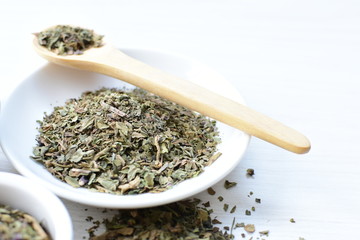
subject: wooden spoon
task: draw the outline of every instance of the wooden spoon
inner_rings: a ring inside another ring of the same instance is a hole
[[[176,77],[161,71],[130,57],[119,50],[107,44],[99,48],[94,48],[87,50],[81,55],[68,55],[64,56],[55,54],[39,44],[35,36],[33,44],[36,51],[39,55],[51,62],[65,66],[81,69],[103,74],[122,80],[193,110],[241,130],[247,133],[295,153],[307,153],[310,149],[310,143],[307,138],[300,133],[278,122],[239,103],[203,88],[191,82]]]

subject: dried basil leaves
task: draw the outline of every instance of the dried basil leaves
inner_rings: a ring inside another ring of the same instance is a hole
[[[85,92],[79,99],[69,99],[64,106],[55,107],[51,114],[44,117],[40,124],[37,140],[38,144],[34,149],[32,158],[44,165],[51,174],[74,187],[82,187],[101,192],[120,194],[136,194],[150,192],[161,192],[170,188],[183,180],[195,177],[221,155],[215,151],[220,139],[216,126],[216,122],[174,103],[140,89],[129,91],[104,88],[93,92]]]
[[[232,235],[222,231],[218,228],[213,226],[209,210],[199,205],[200,200],[194,199],[192,200],[182,201],[158,207],[133,210],[120,210],[111,220],[105,220],[106,232],[97,236],[92,236],[89,240],[129,240],[133,239],[144,240],[197,240],[201,239],[206,240],[228,240],[233,239]],[[93,231],[91,234],[94,235]]]
[[[19,239],[30,240],[50,240],[51,238],[37,220],[32,216],[24,212],[17,209],[14,209],[8,206],[4,205],[0,205],[0,240],[14,240]]]
[[[54,52],[59,55],[77,55],[81,54],[86,50],[90,48],[96,47],[100,47],[104,44],[102,42],[103,36],[95,34],[93,30],[86,29],[78,27],[74,27],[67,25],[57,25],[57,26],[35,34],[37,38],[40,45],[45,47],[49,50]]]

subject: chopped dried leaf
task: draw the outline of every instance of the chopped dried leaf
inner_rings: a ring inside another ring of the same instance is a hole
[[[202,204],[202,205],[207,208],[210,207],[210,202],[208,201]]]
[[[223,206],[223,210],[226,212],[228,209],[229,205],[225,203]]]
[[[216,193],[216,191],[212,188],[211,187],[207,189],[208,194],[213,195],[217,194]]]
[[[59,55],[77,55],[81,54],[86,50],[90,48],[96,47],[100,47],[104,44],[102,42],[103,36],[95,34],[93,30],[86,29],[78,27],[74,27],[66,25],[57,25],[57,26],[35,34],[37,38],[40,45],[45,47],[49,50],[54,52]],[[108,128],[109,126],[101,122],[97,124],[99,128]],[[68,113],[65,108],[59,111],[60,115],[65,115]]]
[[[246,231],[250,233],[256,232],[255,231],[255,226],[252,224],[246,224],[244,228],[245,230]]]
[[[51,174],[74,187],[88,188],[94,191],[116,194],[137,194],[149,192],[153,193],[165,191],[180,182],[197,176],[203,172],[204,168],[213,162],[219,140],[219,133],[216,127],[216,122],[186,108],[140,89],[136,89],[129,91],[105,88],[92,92],[85,92],[77,99],[69,99],[64,106],[56,106],[51,114],[46,114],[40,123],[37,145],[34,149],[32,158],[44,165]],[[209,194],[215,194],[214,190],[209,189]]]
[[[237,183],[235,182],[231,182],[227,180],[225,180],[224,185],[225,188],[228,189],[233,187],[237,185]]]
[[[212,224],[222,224],[222,222],[215,218],[215,219],[212,220]]]
[[[235,226],[235,228],[241,228],[245,226],[245,224],[243,223],[236,223]]]
[[[0,205],[0,239],[5,240],[21,239],[44,240],[50,240],[51,238],[45,230],[37,220],[32,216],[20,210],[11,208],[10,206]]]
[[[199,206],[199,201],[195,200],[188,200],[157,207],[131,210],[120,210],[113,218],[104,220],[106,230],[103,234],[96,236],[91,236],[90,240],[111,240],[109,239],[124,240],[136,239],[143,240],[147,239],[156,240],[171,240],[184,239],[193,240],[197,239],[210,240],[229,240],[234,238],[225,232],[225,233],[212,225],[216,221],[211,219],[210,215],[207,209]],[[94,234],[92,230],[91,234]]]
[[[251,176],[255,175],[255,173],[254,169],[250,168],[246,170],[247,174],[247,176],[253,177]]]

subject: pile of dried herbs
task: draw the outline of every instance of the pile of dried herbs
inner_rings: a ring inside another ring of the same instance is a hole
[[[49,50],[54,52],[59,55],[77,55],[82,54],[84,50],[95,47],[99,47],[103,45],[102,40],[103,36],[95,34],[93,30],[90,30],[78,27],[74,27],[66,25],[58,25],[54,27],[39,33],[35,33],[35,37],[36,36],[40,45],[45,47]]]
[[[75,187],[83,187],[102,192],[121,194],[135,194],[149,192],[161,192],[186,179],[193,178],[200,174],[205,166],[209,165],[219,157],[220,153],[216,153],[216,147],[220,140],[216,126],[216,122],[174,103],[139,89],[128,91],[112,89],[101,89],[94,92],[86,92],[78,99],[69,99],[64,106],[55,107],[53,112],[45,117],[40,123],[39,134],[37,138],[38,145],[34,149],[33,158],[43,164],[53,175]]]
[[[50,240],[50,237],[35,218],[28,214],[19,210],[8,207],[10,206],[0,205],[0,239],[3,240]]]
[[[132,210],[120,210],[111,220],[105,220],[106,232],[98,236],[92,236],[90,240],[178,240],[228,240],[233,239],[232,235],[222,231],[212,225],[212,221],[210,217],[210,211],[203,207],[199,206],[199,200],[190,200],[178,202],[162,206],[151,208]]]

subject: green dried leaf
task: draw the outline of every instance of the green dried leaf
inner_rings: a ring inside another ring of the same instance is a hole
[[[215,219],[212,220],[212,224],[222,224],[222,222],[215,218]]]
[[[247,176],[252,177],[254,174],[255,176],[255,172],[254,169],[250,168],[246,170]]]
[[[76,162],[74,163],[81,161],[81,160],[84,155],[84,151],[83,153],[82,149],[79,148],[74,154],[72,154],[69,160],[71,162]]]
[[[207,189],[208,194],[213,195],[217,194],[216,193],[216,191],[212,188],[211,187]]]
[[[235,226],[235,228],[241,228],[245,227],[245,224],[243,223],[236,223]]]
[[[187,173],[188,175],[187,171],[186,171],[179,169],[175,171],[174,171],[171,176],[172,176],[173,179],[177,180],[186,179]]]
[[[80,185],[77,179],[77,178],[72,177],[68,176],[65,177],[65,182],[72,186],[73,187],[77,188],[81,186]]]
[[[101,121],[99,121],[96,123],[96,127],[101,130],[104,129],[110,128],[108,127],[110,126]]]
[[[106,189],[110,191],[115,191],[117,188],[119,184],[119,180],[114,180],[107,178],[109,177],[103,177],[101,176],[97,178],[97,183],[98,181],[101,185],[102,186]]]
[[[133,180],[140,171],[141,173],[141,169],[140,169],[135,165],[130,165],[127,173],[127,179],[129,182]]]
[[[223,209],[226,213],[227,209],[228,211],[229,205],[225,203],[223,206]]]
[[[233,187],[237,185],[237,183],[235,182],[231,182],[227,180],[225,180],[224,185],[225,188],[228,189]]]
[[[146,172],[144,176],[145,186],[148,188],[153,188],[154,186],[154,182],[155,174],[151,172]]]
[[[234,205],[230,211],[230,213],[234,213],[236,210],[236,204],[235,207]]]

